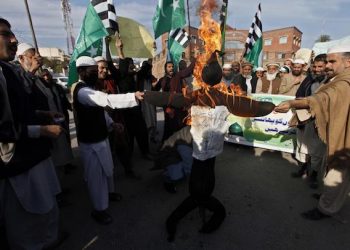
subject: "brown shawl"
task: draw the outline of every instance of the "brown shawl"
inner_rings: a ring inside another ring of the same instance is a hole
[[[317,128],[318,134],[322,141],[328,145],[328,160],[331,168],[333,165],[345,164],[350,166],[350,69],[349,67],[333,79],[333,81],[319,88],[315,94],[307,98],[309,104],[312,117],[315,117],[315,123]]]

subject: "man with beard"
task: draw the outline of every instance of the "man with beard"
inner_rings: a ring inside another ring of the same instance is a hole
[[[18,45],[17,57],[22,68],[34,83],[37,89],[46,99],[50,111],[58,112],[66,115],[65,118],[56,122],[64,128],[65,128],[66,133],[62,133],[57,139],[52,140],[52,145],[51,154],[53,162],[56,167],[57,173],[62,182],[64,168],[68,168],[73,158],[73,154],[71,149],[69,133],[69,117],[67,108],[71,108],[69,103],[62,88],[54,83],[53,84],[52,78],[47,82],[41,78],[35,76],[36,70],[34,70],[33,65],[42,65],[42,59],[33,46],[26,43],[22,43]]]
[[[303,126],[299,126],[299,129],[297,130],[298,138],[297,142],[299,146],[298,149],[303,149],[304,153],[307,154],[306,161],[304,164],[300,164],[300,169],[296,172],[291,175],[294,177],[301,177],[308,171],[310,179],[310,188],[318,188],[318,182],[317,175],[322,176],[324,168],[325,159],[326,151],[326,145],[321,141],[317,135],[316,125],[313,119]],[[314,65],[314,75],[310,74],[307,76],[300,86],[296,94],[296,98],[304,98],[313,95],[326,79],[326,74],[327,54],[322,54],[315,57],[313,65]],[[299,110],[295,113],[301,117],[308,110]],[[299,159],[300,152],[296,153],[296,158]],[[299,120],[303,118],[298,117]]]
[[[182,80],[192,74],[195,63],[193,61],[187,68],[184,60],[179,66],[179,71],[174,75],[174,66],[173,62],[167,62],[164,66],[165,72],[165,76],[159,79],[159,80],[153,89],[159,91],[161,88],[163,92],[170,92],[181,93],[183,87],[186,87]],[[162,141],[163,142],[169,138],[173,133],[181,129],[185,126],[184,119],[188,113],[183,109],[174,108],[168,107],[164,107],[164,118],[165,116],[164,125],[164,131]]]
[[[282,80],[279,92],[279,94],[291,96],[295,96],[298,89],[305,78],[306,77],[303,73],[303,69],[305,65],[305,62],[301,59],[295,59],[292,65],[292,74],[285,75]]]
[[[233,82],[234,74],[233,75],[232,65],[230,64],[224,64],[223,67],[222,73],[223,77],[222,78],[222,82],[224,82],[228,88]]]
[[[327,167],[322,195],[320,196],[317,208],[313,209],[302,214],[304,218],[312,220],[319,220],[327,217],[336,215],[343,206],[348,196],[350,188],[349,174],[350,168],[350,97],[350,45],[339,45],[328,50],[327,57],[327,67],[333,70],[335,76],[332,81],[323,85],[311,96],[302,99],[286,101],[278,105],[275,109],[276,112],[286,112],[290,109],[308,109],[312,118],[314,118],[317,126],[317,133],[320,138],[327,146]]]
[[[250,95],[253,93],[255,93],[258,79],[256,76],[252,76],[252,73],[253,65],[247,62],[243,63],[242,64],[242,73],[236,76],[233,80],[234,84],[238,84],[243,92],[244,95]]]
[[[1,115],[1,119],[5,118],[7,134],[1,126],[0,155],[0,228],[1,234],[0,238],[6,237],[9,244],[9,249],[41,249],[58,244],[58,210],[55,197],[60,191],[60,187],[50,155],[50,139],[59,137],[63,129],[57,125],[48,125],[56,118],[61,118],[61,115],[45,110],[45,97],[36,95],[33,82],[20,68],[9,63],[15,57],[18,42],[11,30],[11,25],[7,20],[0,18],[0,65],[2,73],[2,90],[7,90],[8,103],[5,117]],[[37,63],[30,68],[35,71],[39,67]],[[0,120],[0,124],[4,125],[4,120]],[[37,99],[41,98],[42,104]],[[11,151],[11,147],[16,149]],[[1,229],[5,229],[5,233]]]
[[[258,80],[257,82],[256,93],[260,93],[277,94],[279,93],[279,91],[281,83],[281,79],[278,75],[279,65],[278,63],[270,63],[266,65],[267,69],[266,75]]]
[[[241,73],[240,70],[241,72],[241,67],[240,62],[236,61],[235,61],[230,65],[232,65],[232,69],[233,77],[234,77]]]
[[[74,109],[76,113],[77,137],[85,172],[85,178],[94,210],[91,215],[99,224],[111,224],[112,218],[106,211],[108,207],[109,195],[109,190],[114,190],[114,187],[108,185],[112,183],[113,170],[114,166],[108,140],[108,131],[112,129],[122,129],[119,124],[115,124],[105,111],[106,106],[113,109],[133,107],[138,105],[137,100],[143,100],[143,93],[139,92],[123,94],[108,94],[95,90],[98,78],[98,66],[94,59],[90,57],[82,56],[77,59],[76,63],[79,76],[79,81],[75,88],[73,95],[74,105]]]

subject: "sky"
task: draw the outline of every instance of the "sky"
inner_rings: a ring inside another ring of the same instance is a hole
[[[350,35],[350,15],[347,14],[350,8],[350,0],[296,0],[290,1],[268,0],[229,0],[228,11],[228,19],[227,23],[234,28],[243,29],[248,29],[251,23],[257,9],[258,3],[261,2],[262,10],[262,18],[263,30],[268,30],[286,27],[295,26],[303,32],[302,47],[308,48],[312,48],[315,40],[322,34],[328,34],[333,39],[338,39]],[[61,0],[28,0],[34,27],[39,47],[55,47],[60,48],[66,51],[66,37],[60,4]],[[26,42],[33,43],[28,21],[23,0],[1,0],[0,16],[10,21],[14,32],[20,42]],[[114,0],[117,15],[131,18],[146,26],[152,35],[152,20],[158,0]],[[70,0],[71,7],[72,11],[71,15],[74,27],[74,36],[78,36],[81,23],[85,13],[89,0]],[[190,4],[191,24],[198,25],[198,18],[196,12],[199,0],[189,0]],[[221,0],[216,1],[221,4]]]

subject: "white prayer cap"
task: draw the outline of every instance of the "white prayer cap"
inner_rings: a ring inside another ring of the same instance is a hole
[[[304,65],[307,63],[302,59],[295,59],[293,62],[293,64],[300,64]]]
[[[267,66],[265,67],[273,66],[280,67],[280,64],[278,63],[269,63],[265,65]]]
[[[292,58],[288,58],[283,61],[289,61],[293,62],[293,59]]]
[[[338,53],[343,53],[350,52],[350,44],[342,44],[344,45],[339,45],[332,47],[328,49],[327,54]]]
[[[31,49],[35,49],[34,46],[31,45],[27,43],[20,43],[17,48],[17,50],[16,55],[19,56],[24,54],[27,50]]]
[[[223,69],[232,69],[232,65],[230,64],[224,64],[223,67]]]
[[[79,57],[76,61],[76,67],[82,67],[93,66],[97,65],[96,61],[92,58],[87,56],[83,56]]]
[[[96,56],[98,57],[94,57],[94,59],[96,62],[105,61],[107,60],[105,58],[101,56]]]
[[[262,67],[258,67],[254,70],[257,72],[258,71],[264,71],[266,70]]]

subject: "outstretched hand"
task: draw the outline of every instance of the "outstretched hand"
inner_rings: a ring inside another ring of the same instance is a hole
[[[144,96],[144,92],[137,91],[136,93],[135,91],[135,95],[136,99],[141,101],[145,98],[143,98]]]
[[[274,111],[277,112],[282,113],[286,113],[291,109],[291,105],[289,101],[285,101],[283,102],[282,102],[278,105],[275,107]]]

